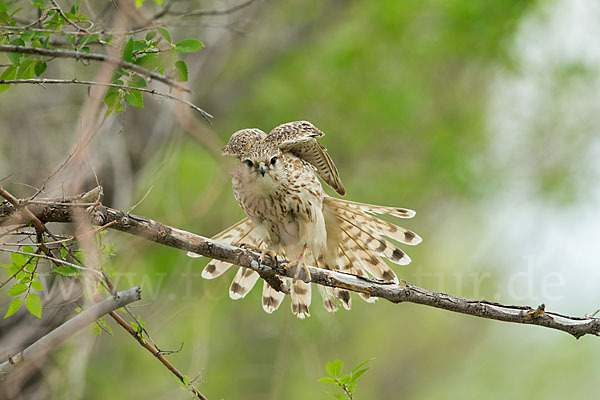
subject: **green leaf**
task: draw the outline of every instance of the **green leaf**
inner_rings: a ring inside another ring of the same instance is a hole
[[[35,64],[35,68],[34,69],[35,75],[39,77],[41,75],[46,71],[47,67],[47,63],[43,61],[40,61]]]
[[[69,277],[76,276],[79,274],[79,270],[73,267],[65,265],[61,265],[54,268],[53,271],[54,272],[60,275]]]
[[[356,387],[356,382],[354,381],[350,381],[346,386],[346,390],[351,393],[353,393]]]
[[[7,68],[0,76],[0,80],[10,80],[15,79],[17,70],[16,66],[12,65]],[[10,84],[0,84],[0,93],[1,93],[10,87]]]
[[[30,293],[26,300],[26,306],[30,313],[35,316],[39,318],[41,318],[42,310],[42,305],[41,300],[38,294],[34,293]]]
[[[94,335],[100,335],[102,331],[101,327],[100,327],[96,322],[91,325],[92,328],[91,328]]]
[[[175,45],[175,49],[177,52],[184,53],[189,53],[197,51],[203,47],[204,47],[204,44],[200,41],[196,39],[191,38],[189,39],[185,39],[179,42]]]
[[[137,8],[138,8],[142,6],[145,0],[135,0],[136,9]]]
[[[7,12],[8,9],[6,3],[5,5],[4,1],[0,1],[0,12]]]
[[[132,62],[133,58],[133,37],[130,37],[125,46],[123,50],[123,60],[127,62]]]
[[[40,10],[44,11],[44,4],[45,0],[30,0],[30,3],[34,6],[38,7]]]
[[[329,394],[336,399],[341,400],[346,400],[348,399],[344,396],[340,394],[327,393]]]
[[[17,79],[29,79],[33,78],[35,72],[34,71],[35,65],[37,62],[33,60],[25,60],[20,63],[17,73]]]
[[[132,106],[142,108],[144,107],[143,102],[143,94],[141,91],[133,90],[129,90],[126,95],[125,98],[126,103]]]
[[[350,373],[339,378],[339,380],[342,385],[347,383],[351,380],[351,376]]]
[[[129,82],[129,86],[137,87],[141,88],[145,88],[147,85],[147,84],[144,78],[137,74],[134,74]]]
[[[9,296],[17,296],[23,293],[27,290],[27,285],[23,283],[17,283],[11,288],[7,294]]]
[[[169,32],[164,28],[160,27],[158,27],[157,30],[158,34],[165,40],[169,43],[172,43],[171,37]]]
[[[30,253],[34,253],[34,249],[30,246],[24,246],[22,250],[23,252]]]
[[[22,305],[22,301],[19,297],[15,297],[10,304],[4,318],[6,318],[16,313],[21,306]]]
[[[355,367],[351,372],[353,374],[362,367],[376,359],[374,358],[372,358],[362,362]]]
[[[186,63],[182,60],[178,60],[175,64],[175,72],[174,77],[176,81],[182,82],[186,82],[188,79],[188,68]]]
[[[113,332],[111,327],[106,321],[104,318],[101,318],[98,320],[101,325],[106,329],[111,336],[113,335]]]
[[[177,52],[173,49],[162,52],[158,54],[158,64],[160,68],[165,69],[172,69],[175,65],[175,64],[178,59],[178,57]]]
[[[328,362],[326,365],[326,369],[329,374],[334,377],[338,377],[341,371],[343,366],[343,362],[341,360],[337,359],[333,362]]]
[[[38,280],[32,281],[31,288],[38,291],[43,291],[43,287],[41,282]]]
[[[351,382],[355,382],[360,376],[366,372],[369,368],[363,368],[365,369],[357,370],[359,371],[353,373],[352,376]]]
[[[24,265],[26,261],[26,257],[24,255],[17,253],[12,253],[11,255],[11,259],[14,264],[17,265],[22,266]]]
[[[331,383],[336,383],[335,379],[331,377],[324,377],[319,379],[318,378],[318,382]]]
[[[137,53],[144,50],[148,49],[149,45],[145,40],[137,40],[133,41],[133,53]]]
[[[137,57],[134,61],[135,64],[140,65],[147,69],[152,71],[153,70],[158,66],[158,58],[157,54],[153,53],[149,54],[146,54],[140,57]]]
[[[146,34],[145,39],[147,41],[149,41],[156,36],[157,32],[155,31],[151,31]]]

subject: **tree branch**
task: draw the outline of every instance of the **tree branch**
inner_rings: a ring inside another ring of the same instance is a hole
[[[141,299],[141,288],[138,286],[118,293],[92,306],[50,332],[41,338],[21,352],[8,358],[10,359],[0,365],[0,380],[22,362],[39,357],[62,343],[79,331],[95,321],[104,315],[131,303]]]
[[[0,45],[0,52],[11,53],[16,53],[33,54],[52,57],[69,58],[90,60],[104,62],[134,71],[140,74],[164,83],[170,86],[186,92],[190,92],[190,90],[184,86],[155,72],[150,71],[138,65],[115,58],[110,57],[104,54],[82,52],[64,49],[53,49],[39,48],[9,45]]]
[[[0,84],[41,84],[39,85],[48,84],[77,84],[95,86],[115,87],[121,89],[138,91],[177,101],[182,103],[199,112],[206,121],[210,121],[213,116],[194,104],[181,98],[168,94],[159,92],[154,89],[150,89],[117,84],[89,81],[83,81],[76,79],[64,80],[66,79],[52,79],[40,78],[38,79],[24,79],[0,80]]]
[[[473,300],[421,288],[406,282],[401,285],[308,266],[312,282],[320,285],[340,288],[382,298],[394,303],[409,302],[483,318],[515,323],[541,326],[566,332],[577,338],[587,334],[600,336],[600,319],[567,316],[545,311],[543,305],[534,310],[532,307],[507,305],[481,300]],[[257,271],[263,276],[267,275],[294,278],[297,272],[295,267],[286,268],[287,261],[280,262],[276,265],[270,258],[266,258],[263,264],[259,264],[259,253],[226,244],[169,226],[142,216],[130,214],[100,205],[86,208],[94,225],[102,225],[113,223],[110,228],[136,235],[164,245],[214,258]],[[40,204],[29,204],[28,209],[44,222],[72,222],[72,209],[76,207],[87,207],[76,203],[65,203],[59,200],[55,202],[49,199]],[[8,220],[14,210],[14,205],[5,202],[0,205],[0,224]],[[10,218],[15,224],[23,221],[24,216]],[[306,276],[302,268],[298,273],[299,278],[306,280]]]

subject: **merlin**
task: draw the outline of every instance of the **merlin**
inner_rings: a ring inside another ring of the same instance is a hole
[[[412,232],[376,216],[386,214],[400,218],[412,218],[416,213],[410,209],[363,204],[340,199],[326,195],[318,177],[330,186],[342,197],[346,192],[337,169],[325,147],[316,140],[325,135],[309,121],[297,121],[283,124],[275,128],[268,134],[258,129],[246,129],[235,132],[221,152],[223,156],[236,158],[240,161],[231,175],[234,195],[247,217],[217,235],[213,239],[229,244],[250,246],[261,251],[261,260],[267,255],[286,258],[299,268],[304,268],[310,281],[307,265],[398,283],[398,278],[382,257],[396,264],[405,265],[412,260],[389,239],[409,245],[421,243],[421,238]],[[311,284],[295,278],[291,282],[291,311],[299,318],[310,317]],[[245,297],[259,279],[259,274],[251,269],[239,268],[229,289],[230,298],[237,299]],[[339,303],[346,309],[351,309],[351,297],[347,290],[321,286],[324,307],[331,312],[337,311]],[[270,314],[277,309],[286,295],[274,289],[265,280],[263,284],[262,307]],[[232,265],[219,260],[211,260],[202,272],[203,278],[212,279],[226,272]],[[377,300],[363,293],[358,294],[369,303]],[[193,258],[199,255],[189,252]]]

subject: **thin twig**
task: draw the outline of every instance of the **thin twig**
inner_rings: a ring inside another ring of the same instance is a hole
[[[186,92],[190,92],[190,90],[184,86],[155,72],[150,71],[138,65],[102,54],[64,49],[49,49],[24,46],[4,45],[0,45],[0,52],[11,53],[16,53],[33,54],[52,57],[69,58],[73,58],[79,60],[88,60],[104,62],[137,72],[138,73],[164,83],[170,86]]]
[[[218,10],[214,9],[210,10],[197,10],[177,12],[175,11],[167,11],[166,15],[170,15],[180,17],[187,17],[192,16],[196,17],[201,16],[218,16],[227,15],[235,12],[247,7],[257,0],[248,0],[244,2],[230,8],[222,10]]]
[[[78,25],[67,16],[59,5],[56,0],[51,0],[52,4],[56,7],[55,8],[64,20],[69,24],[74,27],[79,31],[83,31],[87,33],[89,33],[89,29],[93,26],[93,24],[88,28],[84,28]]]
[[[76,79],[65,80],[63,79],[48,79],[45,78],[41,79],[24,79],[0,80],[0,84],[76,84],[89,85],[113,87],[126,90],[133,90],[143,92],[177,101],[185,104],[196,111],[200,113],[205,120],[209,121],[213,116],[199,107],[188,101],[169,94],[159,92],[153,89],[142,88],[116,84],[90,81],[83,81]]]

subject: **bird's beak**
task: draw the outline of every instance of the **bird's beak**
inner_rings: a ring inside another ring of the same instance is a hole
[[[261,163],[258,169],[258,171],[264,178],[264,176],[268,169],[265,165],[266,164]]]

